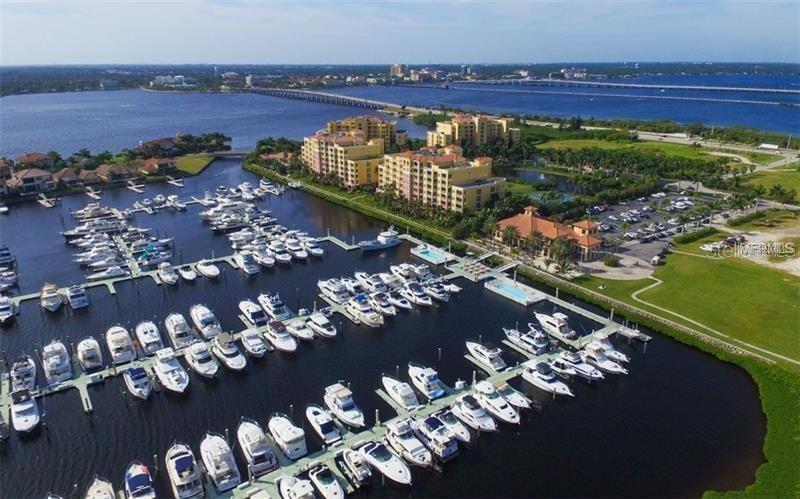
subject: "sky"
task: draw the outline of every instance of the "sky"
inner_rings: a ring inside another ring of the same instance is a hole
[[[800,2],[719,0],[695,1],[660,0],[528,1],[341,1],[197,0],[14,1],[0,0],[0,65],[55,64],[218,63],[267,64],[506,63],[637,61],[728,61],[800,63]]]

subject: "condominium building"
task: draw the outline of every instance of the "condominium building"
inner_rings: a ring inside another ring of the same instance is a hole
[[[462,156],[458,147],[449,147],[442,149],[424,148],[420,150],[385,155],[378,171],[378,188],[384,190],[393,188],[397,195],[416,202],[438,206],[447,210],[462,212],[482,208],[490,202],[502,198],[505,193],[506,182],[504,178],[491,176],[492,158],[484,157],[470,161]]]
[[[378,177],[378,167],[384,153],[384,142],[382,138],[366,139],[364,134],[359,131],[345,132],[336,132],[320,131],[316,135],[305,138],[302,148],[302,158],[305,164],[314,172],[322,176],[334,175],[339,178],[343,187],[350,189],[376,184]]]
[[[467,115],[456,115],[451,120],[438,122],[435,131],[427,132],[427,146],[432,147],[445,147],[451,145],[461,145],[478,146],[500,140],[506,141],[511,144],[517,143],[520,138],[520,130],[509,125],[513,122],[509,119],[482,115],[471,116]]]
[[[328,122],[326,130],[330,133],[337,132],[361,132],[366,140],[369,140],[378,138],[383,139],[385,145],[402,145],[406,143],[408,139],[407,131],[401,130],[397,130],[397,124],[395,121],[383,120],[375,116],[362,115]]]
[[[394,78],[401,78],[406,75],[407,70],[407,66],[404,64],[395,64],[390,67],[390,76]]]

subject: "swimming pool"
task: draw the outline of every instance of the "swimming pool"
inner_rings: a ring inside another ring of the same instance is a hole
[[[432,246],[424,245],[412,248],[411,253],[416,256],[436,265],[447,263],[453,259],[453,256],[447,252]]]

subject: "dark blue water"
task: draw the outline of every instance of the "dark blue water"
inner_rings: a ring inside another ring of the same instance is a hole
[[[644,353],[640,344],[619,346],[632,355],[631,375],[591,386],[574,382],[575,399],[553,401],[517,380],[515,384],[543,404],[542,412],[527,414],[521,427],[485,435],[439,473],[413,469],[414,487],[404,490],[375,483],[369,495],[427,497],[698,496],[708,489],[740,489],[753,481],[755,469],[764,461],[761,449],[766,428],[755,385],[744,371],[657,334]],[[209,383],[191,374],[190,392],[182,397],[162,392],[145,402],[134,401],[124,393],[121,382],[112,379],[90,389],[95,411],[91,417],[83,413],[77,392],[67,392],[46,398],[47,430],[24,440],[14,433],[0,447],[0,497],[42,497],[49,490],[65,495],[87,486],[96,472],[109,478],[119,488],[125,466],[135,458],[151,463],[155,454],[160,460],[175,438],[197,447],[206,431],[233,432],[241,416],[252,417],[264,424],[271,411],[290,412],[292,405],[297,422],[307,403],[320,403],[324,387],[340,378],[351,382],[356,399],[371,421],[376,408],[384,420],[391,416],[390,408],[374,393],[381,375],[411,361],[435,365],[446,382],[471,378],[472,366],[463,358],[465,338],[502,339],[501,327],[533,320],[532,311],[490,293],[481,286],[459,281],[465,290],[449,304],[404,313],[379,330],[369,330],[336,318],[341,333],[334,340],[303,344],[295,355],[273,353],[238,376],[227,372]],[[372,272],[386,269],[390,263],[412,259],[405,244],[388,252],[364,256],[328,246],[326,258],[262,273],[248,280],[225,264],[219,282],[203,280],[160,289],[149,278],[121,284],[115,297],[100,289],[91,290],[92,307],[75,314],[66,307],[56,314],[44,314],[36,301],[24,304],[14,326],[0,332],[0,349],[7,358],[35,349],[56,336],[71,344],[88,334],[99,336],[114,322],[130,326],[148,317],[161,322],[172,311],[187,313],[192,303],[207,303],[228,329],[241,329],[237,316],[237,301],[264,291],[279,291],[289,306],[311,306],[316,298],[316,279],[364,270]],[[23,289],[36,289],[45,278],[63,284],[80,276],[57,232],[70,208],[83,205],[89,198],[71,197],[59,209],[47,210],[34,204],[14,208],[12,216],[0,219],[0,238],[18,254]],[[383,224],[300,192],[292,191],[263,203],[287,226],[359,239],[375,234]],[[137,221],[173,235],[187,260],[224,249],[224,237],[211,234],[191,209],[188,213],[139,216]],[[216,163],[202,175],[189,179],[180,196],[252,178],[233,161]],[[136,196],[127,190],[104,194],[104,202],[127,207]],[[591,329],[594,325],[568,312],[576,329]],[[166,493],[168,485],[165,473],[157,474],[159,492]],[[173,188],[148,186],[147,196]],[[555,306],[544,301],[535,308],[552,312]],[[523,360],[509,352],[505,356],[510,363]],[[309,437],[311,449],[320,445]]]

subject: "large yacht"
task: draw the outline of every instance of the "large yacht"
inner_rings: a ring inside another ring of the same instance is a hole
[[[103,367],[103,363],[101,350],[99,342],[94,338],[90,336],[83,339],[77,344],[77,357],[82,370],[86,373],[90,373],[98,370]]]
[[[564,361],[571,365],[577,375],[589,381],[601,380],[605,377],[602,372],[590,364],[584,361],[578,352],[562,352],[561,357]]]
[[[398,380],[385,374],[382,378],[382,384],[384,389],[391,399],[405,410],[407,411],[411,411],[420,407],[420,404],[413,390],[409,384]]]
[[[360,242],[359,245],[363,251],[375,251],[390,248],[399,245],[402,241],[398,238],[399,234],[392,225],[387,230],[380,232],[376,238],[372,240],[364,241]]]
[[[130,334],[126,329],[118,325],[110,327],[107,331],[105,336],[107,345],[110,352],[113,363],[118,365],[129,362],[134,360],[136,356]]]
[[[311,426],[326,445],[329,445],[341,440],[341,433],[328,412],[316,405],[311,404],[307,406],[305,415]]]
[[[195,304],[190,309],[190,316],[195,326],[202,336],[204,338],[208,340],[212,339],[221,333],[222,329],[220,324],[213,312],[206,306],[202,304]]]
[[[408,374],[414,386],[430,401],[443,396],[445,392],[443,384],[439,378],[437,373],[434,369],[413,363],[408,363]]]
[[[310,315],[307,324],[317,335],[327,338],[335,337],[337,333],[336,328],[324,314],[320,312],[315,312]]]
[[[325,388],[324,403],[332,413],[346,425],[356,428],[360,428],[365,426],[365,422],[363,413],[353,400],[352,393],[349,389],[340,383],[336,383]]]
[[[547,332],[557,337],[567,339],[575,339],[578,335],[568,324],[568,317],[564,314],[560,312],[556,312],[552,316],[547,314],[539,313],[534,314],[537,320]]]
[[[223,365],[229,369],[236,371],[242,371],[246,366],[247,361],[245,357],[239,350],[236,344],[231,336],[226,333],[215,337],[212,341],[211,351]]]
[[[153,365],[153,370],[156,376],[163,387],[168,390],[177,393],[184,393],[188,386],[189,382],[189,378],[187,373],[176,357],[173,348],[166,347],[156,352],[156,359]]]
[[[44,346],[42,350],[42,359],[43,369],[47,384],[51,385],[71,379],[73,375],[70,357],[64,344],[61,341],[55,340]]]
[[[218,492],[225,492],[237,486],[241,483],[241,476],[230,447],[224,438],[220,435],[212,433],[207,433],[200,444],[200,454],[205,467],[206,472],[214,484]]]
[[[16,308],[12,301],[6,296],[0,296],[0,325],[5,325],[10,324],[14,320],[16,313]]]
[[[322,295],[336,303],[340,304],[344,303],[350,299],[350,294],[344,284],[338,279],[332,278],[330,279],[318,281],[317,285]]]
[[[70,306],[73,310],[84,308],[89,306],[90,303],[88,295],[86,291],[82,285],[72,285],[67,290],[67,299]]]
[[[15,431],[22,433],[28,433],[34,430],[39,424],[40,420],[40,416],[37,403],[28,389],[24,388],[11,393],[10,409],[11,415],[11,422]]]
[[[556,375],[548,363],[531,360],[523,363],[523,368],[522,379],[530,383],[536,387],[548,393],[559,395],[573,396],[573,394],[567,385],[558,379]]]
[[[419,439],[415,436],[411,426],[411,418],[399,420],[387,424],[387,429],[385,437],[386,441],[394,451],[409,463],[413,465],[425,468],[430,467],[432,463],[432,454]]]
[[[240,449],[248,465],[248,468],[254,476],[260,476],[278,468],[279,464],[274,452],[267,439],[264,431],[260,425],[255,421],[243,418],[238,427],[237,432],[237,438]]]
[[[269,316],[274,320],[279,321],[283,321],[291,317],[292,313],[291,312],[281,299],[278,293],[271,294],[263,293],[258,296],[258,302]]]
[[[249,275],[257,274],[260,270],[259,264],[255,260],[252,253],[248,251],[241,251],[234,254],[234,262],[237,268]]]
[[[449,408],[444,408],[432,414],[432,416],[439,420],[451,433],[456,439],[467,444],[471,441],[471,435],[468,429],[452,412]]]
[[[288,331],[283,322],[279,321],[270,321],[264,334],[266,339],[269,341],[276,350],[290,353],[296,351],[298,345],[296,340]]]
[[[382,474],[390,480],[403,485],[411,485],[411,474],[409,468],[398,456],[394,454],[383,444],[379,442],[369,442],[358,450],[371,467]]]
[[[295,460],[307,455],[307,450],[304,431],[299,427],[295,426],[292,422],[286,415],[279,413],[275,413],[270,418],[268,424],[269,431],[275,441],[285,455],[290,459]]]
[[[151,321],[142,321],[135,328],[136,337],[141,348],[145,355],[153,355],[158,350],[164,347],[157,325]]]
[[[55,284],[46,283],[41,287],[40,300],[41,306],[45,309],[51,312],[54,312],[60,308],[63,302],[63,296]]]
[[[507,366],[505,362],[502,358],[502,351],[498,348],[494,346],[473,341],[466,341],[466,346],[469,352],[482,368],[491,373],[497,372],[505,370]]]
[[[186,499],[198,497],[204,494],[204,490],[200,470],[194,455],[188,445],[180,443],[175,443],[167,452],[165,458],[166,469],[170,482],[173,495],[175,499]]]
[[[489,414],[503,422],[511,424],[517,424],[521,421],[519,413],[505,398],[501,396],[490,382],[484,380],[479,382],[475,386],[475,398],[478,402]]]
[[[410,302],[416,305],[423,306],[431,306],[432,302],[431,298],[425,291],[420,284],[413,282],[409,282],[402,287],[400,294]]]
[[[194,342],[184,349],[184,358],[191,368],[198,374],[207,378],[213,378],[219,372],[219,365],[217,361],[211,353],[207,345],[203,342],[199,340],[195,340]]]
[[[184,316],[179,313],[171,313],[165,320],[165,326],[174,349],[177,350],[185,347],[192,343],[194,339],[189,325]]]
[[[626,374],[629,372],[618,363],[607,356],[603,347],[595,342],[593,342],[587,345],[581,355],[584,361],[594,366],[602,372],[610,374]]]
[[[509,342],[525,352],[535,355],[539,355],[549,350],[550,344],[546,335],[532,327],[530,331],[524,333],[515,328],[505,328],[504,326],[503,330]]]
[[[239,341],[247,354],[255,358],[261,358],[269,351],[269,347],[263,337],[259,333],[257,329],[252,328],[248,328],[239,333]]]
[[[455,457],[458,452],[458,443],[456,438],[444,423],[434,416],[429,416],[421,420],[417,419],[412,420],[411,427],[416,437],[430,450],[434,457],[440,461],[447,461]]]
[[[269,318],[260,306],[252,301],[247,299],[239,302],[239,308],[246,320],[253,326],[258,327],[266,325],[269,320]]]
[[[385,316],[397,316],[397,308],[389,302],[388,293],[376,292],[369,295],[369,303],[376,311]]]
[[[472,395],[463,395],[454,402],[451,408],[452,413],[466,425],[477,431],[490,432],[496,431],[496,424],[493,418],[487,414],[484,409]]]
[[[159,279],[162,283],[170,285],[176,285],[180,278],[178,274],[169,262],[161,262],[158,266],[157,275]]]
[[[144,368],[138,366],[127,369],[123,372],[123,379],[127,389],[131,394],[140,399],[145,400],[148,398],[152,390],[152,386],[147,373]]]
[[[369,327],[379,327],[384,324],[384,320],[383,316],[375,311],[369,303],[365,295],[357,295],[349,300],[346,305],[345,308],[346,313],[357,322],[361,323]]]
[[[345,497],[345,491],[328,465],[323,463],[316,466],[310,470],[308,475],[310,480],[320,495],[324,499],[340,499]]]
[[[210,278],[216,278],[220,275],[220,271],[219,267],[210,261],[205,259],[198,262],[195,266],[195,268],[199,274],[205,277]]]
[[[141,462],[135,461],[127,466],[124,478],[125,499],[156,499],[156,496],[151,476],[147,467]]]
[[[12,365],[10,372],[11,387],[11,391],[14,391],[25,388],[30,390],[34,390],[36,383],[36,365],[32,357],[28,355],[23,355],[16,359]]]

